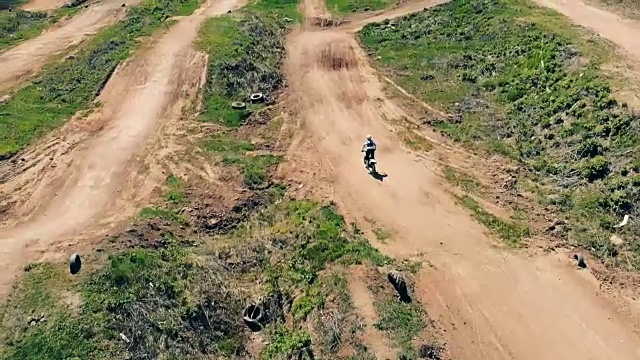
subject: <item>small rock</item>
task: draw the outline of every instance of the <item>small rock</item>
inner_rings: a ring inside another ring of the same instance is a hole
[[[610,238],[611,243],[614,245],[618,246],[623,244],[624,242],[624,240],[618,236],[616,235],[612,235]]]
[[[0,98],[0,104],[4,104],[8,103],[11,99],[11,96],[9,95],[5,95],[1,97]]]

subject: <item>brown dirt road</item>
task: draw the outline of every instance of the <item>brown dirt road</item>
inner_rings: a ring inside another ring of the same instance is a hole
[[[85,39],[95,34],[101,29],[120,20],[126,11],[126,7],[122,7],[121,4],[132,5],[136,4],[141,0],[106,0],[93,5],[41,34],[37,37],[23,42],[0,53],[0,93],[5,92],[20,82],[36,74],[42,65],[53,56],[60,54],[71,47],[76,45]]]
[[[56,9],[61,7],[67,3],[67,0],[33,0],[22,6],[22,9],[26,11],[46,11]]]
[[[330,183],[329,195],[349,217],[356,219],[371,218],[393,230],[397,239],[381,249],[390,255],[400,257],[424,256],[433,266],[422,269],[415,292],[426,306],[430,315],[446,329],[446,338],[453,359],[579,360],[592,359],[640,360],[637,303],[615,303],[599,291],[598,283],[588,271],[578,271],[564,255],[530,256],[497,249],[483,227],[474,221],[454,200],[437,175],[438,165],[403,148],[401,140],[385,124],[385,120],[408,115],[386,99],[376,75],[352,36],[342,31],[307,28],[292,35],[288,44],[289,56],[286,67],[302,118],[303,138],[292,151],[293,172],[312,187]],[[364,170],[359,150],[367,132],[378,139],[380,170],[389,175],[381,181],[374,179]],[[318,8],[318,0],[306,0]]]
[[[168,119],[179,117],[185,100],[198,89],[205,66],[205,57],[192,46],[202,22],[209,17],[225,13],[238,5],[239,0],[211,0],[192,15],[181,19],[150,48],[139,52],[115,72],[100,96],[102,108],[87,119],[79,119],[80,125],[97,128],[89,138],[73,145],[73,137],[80,130],[73,121],[58,134],[51,135],[56,139],[42,142],[40,151],[34,151],[35,164],[11,181],[0,187],[4,194],[22,191],[26,182],[36,177],[38,181],[27,186],[33,188],[28,199],[17,206],[15,217],[23,221],[0,230],[0,268],[4,269],[0,276],[0,290],[10,283],[15,270],[24,264],[25,249],[51,249],[54,243],[58,244],[115,213],[126,217],[136,210],[117,203],[124,195],[119,192],[127,187],[136,166],[135,156],[156,155],[142,153],[145,145]],[[47,151],[52,147],[60,150],[53,152],[51,157],[57,166],[53,169],[48,155],[42,157],[42,151]],[[140,187],[131,191],[149,191]],[[38,169],[44,170],[45,174],[37,174]]]

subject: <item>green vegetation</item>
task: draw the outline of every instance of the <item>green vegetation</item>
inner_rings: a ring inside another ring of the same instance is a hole
[[[222,125],[227,129],[206,139],[203,144],[204,148],[219,155],[223,164],[234,165],[241,170],[245,185],[250,189],[259,189],[269,185],[268,172],[282,160],[281,156],[268,153],[254,154],[262,150],[246,139],[256,137],[247,135],[242,129],[243,125],[252,125],[255,119],[263,125],[263,118],[271,120],[270,109],[263,104],[249,104],[245,110],[235,110],[230,105],[236,101],[248,102],[249,96],[253,93],[262,93],[271,98],[285,85],[281,69],[284,56],[284,38],[288,30],[289,23],[284,17],[296,12],[296,2],[292,1],[285,2],[268,0],[252,2],[249,7],[240,13],[210,19],[203,26],[199,42],[202,49],[209,53],[208,75],[204,96],[204,110],[200,117],[202,121],[215,122]]]
[[[392,0],[327,0],[327,7],[330,11],[338,13],[344,13],[362,11],[376,10],[380,10],[385,8],[392,4]]]
[[[607,78],[602,75],[600,68],[609,58],[607,46],[573,26],[559,14],[538,8],[523,0],[487,0],[471,2],[455,0],[450,3],[396,20],[367,26],[359,34],[360,40],[370,53],[380,57],[378,63],[394,72],[397,83],[420,98],[459,116],[440,121],[434,126],[451,138],[484,151],[500,153],[524,165],[529,180],[541,185],[539,192],[544,204],[568,219],[568,240],[586,247],[607,261],[640,269],[640,249],[629,242],[614,249],[608,239],[613,230],[629,237],[637,237],[639,229],[633,226],[618,230],[611,227],[626,214],[633,216],[636,212],[634,204],[640,201],[640,156],[636,150],[640,144],[639,117],[624,104],[615,100]],[[627,253],[620,262],[619,252]]]
[[[145,0],[140,5],[130,8],[125,20],[104,30],[86,44],[81,47],[75,55],[42,71],[42,75],[31,84],[17,91],[9,102],[0,105],[0,157],[9,157],[53,129],[61,125],[74,114],[94,100],[117,65],[128,56],[138,43],[137,38],[147,35],[164,24],[167,18],[178,13],[184,13],[184,7],[193,8],[193,0]]]
[[[264,359],[272,359],[300,352],[310,346],[310,337],[303,321],[325,306],[326,299],[337,298],[341,303],[349,301],[344,279],[324,271],[332,264],[374,263],[382,265],[389,261],[374,249],[359,235],[350,231],[341,216],[330,206],[321,206],[315,203],[281,198],[269,207],[255,213],[231,232],[205,238],[195,247],[184,247],[184,240],[163,230],[164,244],[157,248],[136,248],[117,252],[107,258],[90,258],[89,263],[104,263],[104,266],[91,267],[76,278],[66,274],[63,264],[33,264],[25,269],[26,273],[0,313],[0,356],[4,359],[63,359],[76,357],[98,359],[138,357],[155,357],[182,359],[243,354],[246,333],[238,318],[244,304],[257,293],[268,299],[287,299],[298,292],[304,294],[295,298],[291,311],[297,323],[289,328],[273,314],[266,332],[271,338],[260,357]],[[25,316],[42,314],[46,320],[30,325]],[[255,283],[254,278],[268,285],[246,293]],[[278,309],[266,308],[270,311],[285,311],[280,301]],[[183,183],[169,176],[168,184]]]
[[[139,215],[141,219],[156,219],[164,221],[171,224],[187,225],[189,222],[187,218],[180,214],[180,208],[184,205],[186,200],[183,192],[184,184],[184,180],[172,174],[167,177],[166,181],[165,204],[162,206],[149,206],[142,208]]]
[[[220,123],[229,127],[237,127],[244,124],[249,117],[263,106],[253,104],[244,110],[233,110],[230,104],[235,101],[248,102],[249,95],[259,92],[269,95],[283,87],[284,80],[280,70],[284,56],[284,37],[287,31],[287,22],[280,18],[278,13],[249,11],[210,19],[203,25],[200,38],[200,47],[209,54],[208,74],[204,97],[204,110],[201,117],[203,121]],[[258,8],[264,7],[264,1],[253,5]]]
[[[281,326],[276,327],[271,337],[271,342],[266,347],[262,353],[260,359],[267,360],[278,359],[295,355],[296,357],[311,345],[311,337],[307,331],[303,330],[292,331],[282,324]]]
[[[39,34],[49,21],[49,18],[47,14],[42,12],[30,12],[19,10],[14,10],[10,11],[4,10],[0,12],[0,49],[5,49],[25,39],[32,38]]]
[[[210,137],[203,143],[203,147],[207,150],[219,154],[222,158],[222,164],[235,165],[239,167],[243,175],[245,185],[250,189],[259,189],[267,185],[269,181],[268,173],[271,168],[276,165],[282,160],[281,156],[268,154],[256,155],[249,155],[246,153],[256,150],[255,146],[250,142],[243,140],[239,140],[232,138],[233,134],[227,133],[219,133]]]
[[[212,269],[194,262],[178,247],[171,245],[166,249],[156,251],[138,249],[110,256],[106,267],[78,279],[56,282],[33,281],[54,273],[58,278],[70,279],[51,265],[37,267],[26,274],[20,288],[11,296],[2,317],[3,337],[0,343],[0,353],[4,359],[59,359],[82,358],[105,359],[163,355],[175,359],[192,358],[197,355],[220,353],[216,344],[233,342],[236,347],[242,347],[242,330],[233,319],[242,309],[240,303],[224,292],[224,285],[211,273]],[[31,325],[11,326],[13,321],[19,320],[32,309],[22,300],[34,298],[34,293],[38,293],[39,308],[46,317],[46,321]],[[81,301],[74,310],[60,294],[76,295]]]
[[[484,186],[475,178],[467,174],[461,172],[449,166],[446,166],[443,168],[444,178],[452,185],[460,188],[466,192],[474,194],[482,194],[484,190]]]
[[[423,330],[425,326],[423,310],[421,309],[419,304],[413,303],[404,303],[394,299],[376,302],[376,308],[379,318],[375,325],[379,330],[387,332],[389,336],[399,347],[406,358],[417,359],[417,353],[411,341],[416,338]]]
[[[166,180],[166,184],[168,189],[167,193],[165,197],[167,201],[172,204],[177,205],[181,204],[185,201],[183,191],[184,185],[184,181],[180,178],[172,174],[168,176]]]
[[[476,220],[485,226],[497,236],[511,246],[517,247],[523,245],[524,240],[531,236],[531,230],[524,224],[516,222],[510,222],[502,219],[488,212],[476,201],[471,197],[466,195],[459,198],[461,204],[473,212],[472,214]]]
[[[285,17],[297,21],[301,20],[301,13],[297,10],[301,0],[255,0],[245,7],[247,11],[260,13],[282,18]]]

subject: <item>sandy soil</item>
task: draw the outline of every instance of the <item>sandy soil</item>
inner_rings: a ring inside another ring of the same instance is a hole
[[[105,0],[95,4],[48,30],[39,36],[21,43],[0,53],[0,93],[5,92],[10,88],[36,74],[39,70],[51,57],[61,53],[78,44],[85,39],[95,34],[101,29],[116,22],[123,17],[127,9],[121,4],[134,5],[141,0]]]
[[[67,0],[33,0],[22,6],[22,9],[28,11],[42,11],[53,10],[61,7],[67,3]]]
[[[163,122],[172,117],[179,117],[185,95],[198,89],[205,66],[204,56],[192,47],[200,25],[206,18],[231,11],[238,4],[237,0],[219,0],[209,2],[190,16],[181,19],[150,48],[140,52],[115,72],[99,98],[103,104],[100,111],[79,122],[81,127],[93,127],[94,133],[87,139],[74,144],[74,133],[85,131],[73,123],[62,130],[63,136],[36,146],[38,150],[24,155],[33,158],[34,165],[0,188],[5,194],[30,188],[30,198],[18,204],[14,218],[22,220],[0,230],[0,241],[3,250],[0,254],[0,267],[10,269],[22,265],[25,248],[44,249],[67,238],[77,235],[106,217],[112,216],[114,212],[124,217],[136,210],[117,201],[135,169],[135,158],[155,155],[141,152],[148,138],[161,129]],[[38,183],[25,183],[45,161],[45,174],[37,174]],[[0,277],[0,285],[10,284],[13,272],[4,270]],[[52,168],[48,156],[41,155],[50,148],[57,149],[50,158],[58,165]],[[135,190],[145,192],[145,188]]]
[[[404,112],[386,99],[377,77],[352,36],[344,32],[308,28],[290,37],[287,71],[303,120],[304,138],[311,140],[297,143],[302,147],[293,150],[292,161],[317,162],[306,174],[306,180],[311,186],[319,180],[331,183],[331,196],[352,219],[374,218],[397,235],[393,243],[380,248],[390,255],[398,257],[425,256],[434,267],[427,267],[421,272],[416,291],[432,317],[444,326],[453,358],[468,359],[602,359],[640,359],[640,339],[638,335],[637,314],[628,307],[624,313],[615,303],[599,293],[598,283],[588,271],[578,271],[568,258],[556,255],[534,257],[498,250],[481,225],[477,224],[454,200],[437,175],[437,165],[403,148],[401,140],[386,126],[384,120],[406,116]],[[359,150],[367,132],[378,139],[380,169],[387,177],[374,179],[364,170]],[[304,176],[304,169],[296,168],[296,176]],[[307,154],[320,157],[309,161]]]

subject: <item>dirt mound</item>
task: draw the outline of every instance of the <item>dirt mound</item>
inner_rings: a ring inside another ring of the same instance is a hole
[[[324,47],[320,52],[320,64],[325,68],[329,70],[335,70],[335,71],[357,67],[358,64],[354,50],[348,43],[340,42],[331,42]]]
[[[324,17],[313,17],[307,19],[306,24],[314,27],[318,27],[322,29],[327,28],[336,27],[349,22],[343,19],[339,19]]]

